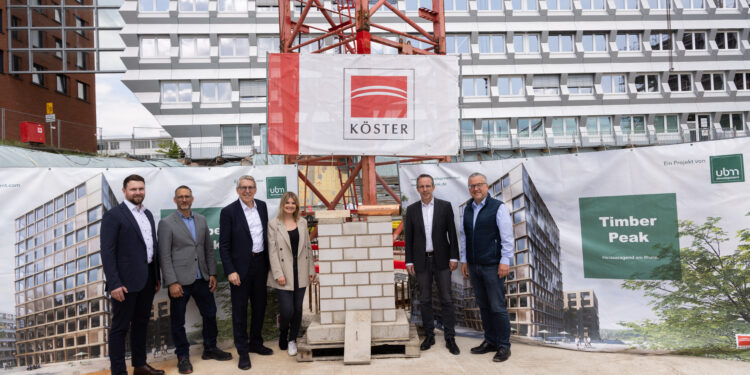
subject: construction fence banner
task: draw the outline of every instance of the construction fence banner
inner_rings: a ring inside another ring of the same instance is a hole
[[[0,248],[5,249],[4,259],[0,264],[0,306],[6,306],[3,312],[14,313],[18,318],[31,317],[37,325],[47,323],[45,314],[68,303],[79,304],[84,299],[104,298],[104,279],[99,252],[99,228],[103,212],[123,202],[122,183],[129,174],[140,174],[146,181],[145,207],[151,211],[157,224],[176,209],[173,199],[177,186],[189,186],[194,196],[193,211],[206,216],[217,262],[219,325],[222,339],[231,338],[231,319],[229,315],[229,289],[219,256],[219,216],[222,208],[239,198],[235,189],[239,176],[253,175],[257,186],[256,198],[266,202],[270,220],[279,212],[280,197],[287,191],[298,192],[297,166],[293,165],[200,168],[0,168],[0,195],[3,205],[0,221]],[[154,298],[154,313],[149,330],[149,348],[163,341],[170,347],[172,342],[169,332],[169,299],[166,286]],[[200,336],[200,317],[197,309],[191,302],[188,312],[186,328],[197,340]],[[110,310],[100,307],[101,314]],[[88,342],[95,347],[97,342]]]
[[[434,177],[436,197],[450,201],[456,214],[457,228],[464,206],[469,203],[468,178],[474,172],[485,174],[489,195],[503,201],[511,213],[515,248],[510,275],[506,281],[506,298],[513,334],[560,345],[589,350],[648,349],[698,349],[714,355],[714,348],[734,349],[747,346],[739,337],[747,337],[750,332],[750,185],[746,178],[750,156],[750,139],[732,140],[563,155],[473,162],[399,165],[400,188],[405,206],[419,201],[415,178],[424,173]],[[468,303],[460,308],[465,323],[479,319],[476,306]],[[455,284],[463,284],[462,277],[457,271],[453,276]]]
[[[459,69],[457,56],[354,55],[294,54],[270,54],[268,65],[268,141],[270,154],[311,155],[329,155],[333,154],[406,156],[411,155],[456,155],[459,147]]]

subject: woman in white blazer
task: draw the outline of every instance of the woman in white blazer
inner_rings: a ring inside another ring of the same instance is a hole
[[[286,192],[281,199],[279,213],[268,225],[268,231],[270,270],[268,278],[268,285],[276,289],[280,310],[280,330],[279,345],[280,349],[285,350],[292,356],[297,354],[296,339],[298,335],[302,317],[302,311],[306,287],[314,281],[316,273],[306,219],[300,217],[300,207],[298,198],[294,192]]]

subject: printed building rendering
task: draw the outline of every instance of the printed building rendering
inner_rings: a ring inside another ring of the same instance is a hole
[[[572,335],[580,338],[585,337],[589,337],[593,340],[600,340],[599,325],[599,315],[598,311],[599,307],[598,300],[593,290],[581,290],[579,291],[565,291],[565,305],[564,320],[565,330]]]

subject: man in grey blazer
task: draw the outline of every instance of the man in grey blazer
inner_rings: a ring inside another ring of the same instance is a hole
[[[189,358],[189,345],[184,327],[186,306],[192,295],[204,321],[202,331],[204,348],[202,359],[230,360],[232,356],[216,347],[217,335],[216,313],[217,309],[213,293],[216,288],[216,263],[213,244],[211,240],[206,218],[202,215],[192,212],[191,207],[194,200],[191,189],[183,185],[175,190],[174,200],[178,210],[160,221],[158,229],[159,252],[164,283],[168,286],[171,303],[170,312],[172,334],[176,348],[175,353],[178,358],[178,369],[181,374],[190,374],[193,370]]]

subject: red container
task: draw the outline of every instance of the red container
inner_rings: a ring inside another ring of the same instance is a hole
[[[21,137],[21,142],[25,142],[46,143],[45,130],[43,124],[32,122],[24,121],[20,123]]]

